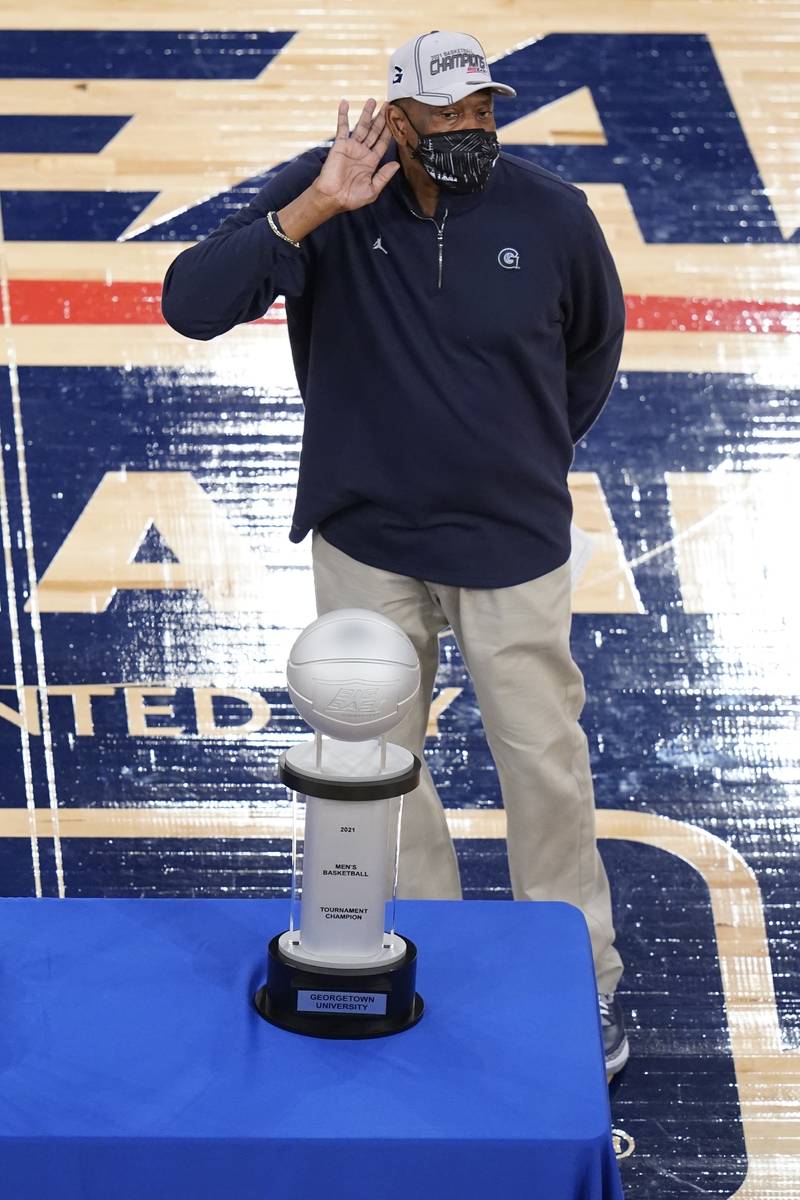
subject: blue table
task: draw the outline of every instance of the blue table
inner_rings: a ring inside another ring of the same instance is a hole
[[[622,1194],[611,1142],[609,1108],[588,936],[582,913],[565,904],[499,902],[402,902],[397,927],[420,946],[418,985],[427,1009],[419,1025],[394,1037],[363,1041],[328,1041],[281,1031],[260,1019],[249,999],[264,979],[266,941],[287,924],[287,902],[241,900],[54,900],[0,899],[0,1182],[8,1200],[110,1200],[436,1200],[517,1197],[535,1200],[619,1200]]]

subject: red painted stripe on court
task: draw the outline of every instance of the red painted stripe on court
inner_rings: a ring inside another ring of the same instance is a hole
[[[100,281],[48,280],[16,279],[9,283],[12,322],[16,324],[59,325],[145,324],[163,324],[160,307],[161,285],[153,282],[124,281],[108,284]],[[626,301],[628,330],[737,333],[800,333],[800,303],[708,298],[648,296],[628,295]],[[285,324],[283,301],[277,301],[257,324]]]
[[[126,324],[155,325],[164,323],[161,313],[161,284],[156,282],[120,281],[110,284],[92,280],[13,280],[8,281],[12,324],[60,325],[64,324],[85,325]],[[258,323],[271,324],[285,324],[283,301],[278,301]]]

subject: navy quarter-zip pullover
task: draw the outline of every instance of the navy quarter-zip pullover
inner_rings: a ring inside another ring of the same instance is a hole
[[[620,358],[624,327],[624,299],[612,257],[583,191],[542,168],[502,152],[484,191],[464,196],[441,193],[435,217],[424,217],[400,170],[373,204],[334,217],[307,236],[298,249],[274,235],[265,217],[299,195],[318,174],[328,152],[325,147],[300,155],[268,181],[252,201],[230,216],[207,238],[178,255],[165,276],[161,309],[169,325],[188,337],[207,340],[263,315],[276,296],[284,294],[293,359],[305,411],[298,486],[290,540],[299,543],[313,527],[349,556],[379,568],[443,584],[485,588],[510,586],[546,574],[569,559],[572,506],[566,480],[577,442],[594,422],[607,399]]]

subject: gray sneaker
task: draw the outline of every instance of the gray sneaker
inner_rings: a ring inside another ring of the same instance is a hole
[[[606,1072],[610,1076],[620,1071],[629,1058],[629,1045],[626,1033],[621,1005],[613,993],[599,993],[598,998],[604,1046]]]

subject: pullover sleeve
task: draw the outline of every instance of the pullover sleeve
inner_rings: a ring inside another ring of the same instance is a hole
[[[621,355],[625,324],[625,301],[617,270],[601,229],[587,203],[582,211],[583,223],[571,255],[570,284],[564,328],[569,426],[574,445],[584,436],[602,411],[613,383]]]
[[[303,192],[318,174],[324,160],[324,152],[314,150],[294,160],[267,182],[252,200],[226,218],[221,225],[203,240],[184,249],[170,265],[164,279],[161,304],[164,319],[176,331],[193,339],[210,340],[237,325],[262,317],[277,296],[300,297],[308,283],[311,267],[311,251],[308,239],[304,239],[299,249],[282,240],[273,233],[266,219],[267,212],[279,209]]]

